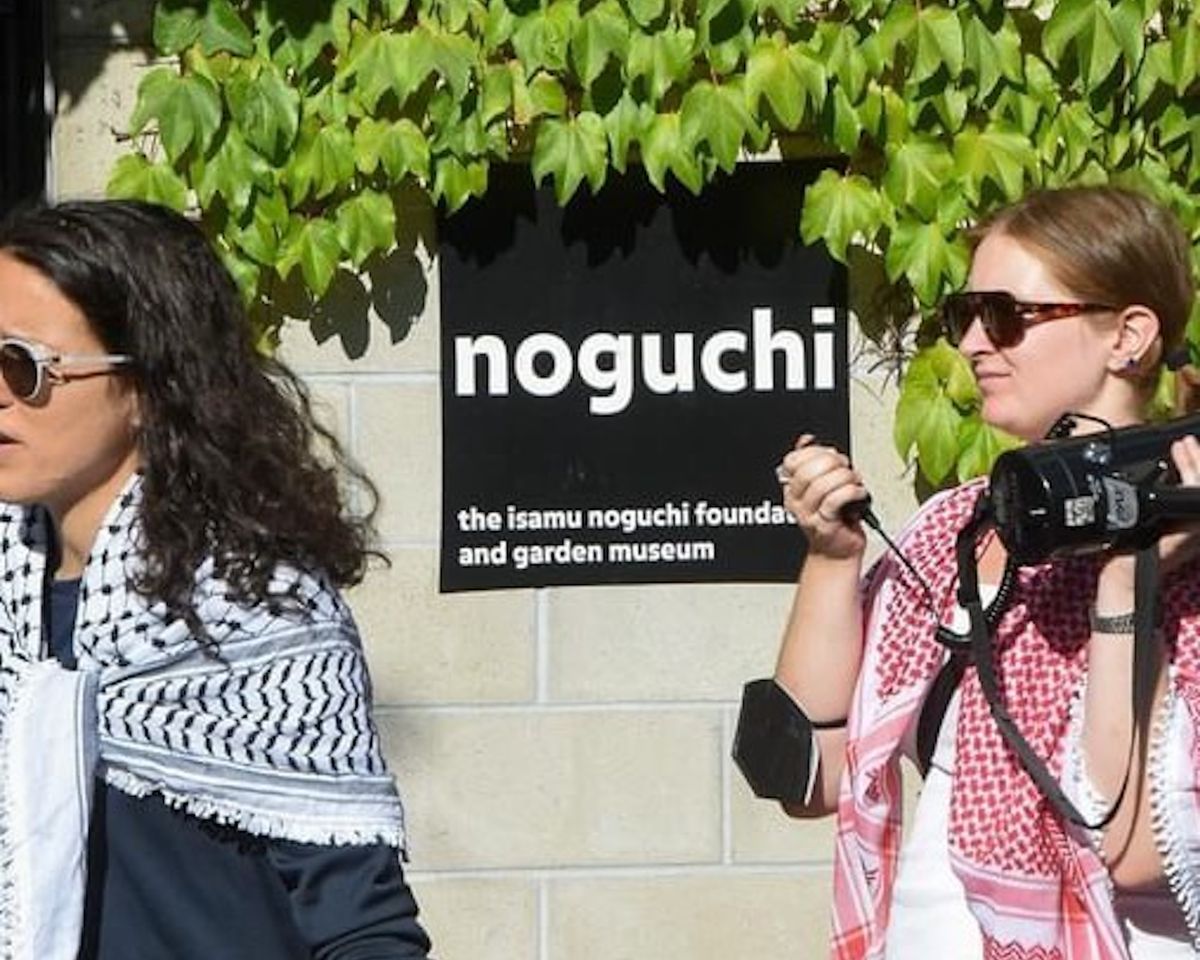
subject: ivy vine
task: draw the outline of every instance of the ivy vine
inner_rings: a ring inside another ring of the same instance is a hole
[[[1194,241],[1200,238],[1200,208],[1194,196],[1200,177],[1200,10],[1173,0],[962,0],[158,0],[152,41],[165,59],[141,81],[129,131],[133,146],[112,171],[110,193],[197,208],[268,339],[276,331],[285,281],[299,281],[316,304],[342,272],[354,272],[395,250],[401,230],[398,197],[416,187],[451,212],[486,191],[490,163],[526,159],[536,182],[550,181],[563,205],[579,190],[600,191],[608,174],[638,163],[660,191],[670,176],[697,194],[747,153],[799,144],[846,158],[808,189],[798,230],[805,243],[821,242],[841,261],[857,250],[879,259],[886,282],[873,306],[859,314],[865,331],[904,369],[895,425],[896,445],[934,486],[983,472],[1007,441],[980,422],[978,394],[960,357],[936,336],[935,304],[965,281],[969,259],[962,228],[1033,186],[1120,180],[1148,190],[1175,210]]]

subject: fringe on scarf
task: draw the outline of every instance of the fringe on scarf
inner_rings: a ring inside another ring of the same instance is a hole
[[[403,856],[405,841],[405,832],[402,826],[392,824],[316,825],[281,816],[246,810],[240,805],[209,797],[181,793],[129,771],[109,768],[105,774],[106,782],[122,792],[139,799],[158,794],[168,806],[201,819],[232,827],[251,835],[310,844],[344,846],[382,843],[394,848]]]

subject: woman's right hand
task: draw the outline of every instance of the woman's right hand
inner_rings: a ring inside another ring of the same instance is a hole
[[[809,555],[816,554],[833,559],[860,558],[866,547],[866,534],[861,521],[844,519],[840,511],[849,504],[866,499],[868,494],[860,476],[853,468],[848,457],[835,448],[818,444],[812,434],[802,434],[777,468],[782,489],[784,505],[807,537]]]

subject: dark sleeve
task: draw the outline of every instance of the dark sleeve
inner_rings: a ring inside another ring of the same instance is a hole
[[[397,851],[383,844],[364,846],[325,846],[274,840],[268,842],[267,854],[289,893],[294,919],[304,941],[311,947],[313,960],[403,960],[428,957],[431,942],[419,922],[415,897],[404,879]]]

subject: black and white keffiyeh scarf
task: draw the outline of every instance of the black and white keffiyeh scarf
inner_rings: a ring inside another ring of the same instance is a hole
[[[279,568],[270,584],[273,601],[250,608],[233,603],[209,560],[197,571],[196,611],[220,657],[214,657],[162,603],[149,603],[130,586],[140,558],[135,542],[140,480],[134,477],[103,520],[82,577],[74,638],[79,670],[69,672],[45,657],[42,612],[50,529],[41,508],[0,507],[0,960],[74,960],[81,927],[91,783],[98,772],[108,784],[137,797],[158,792],[173,807],[258,835],[326,845],[381,842],[403,847],[403,812],[394,784],[385,768],[370,711],[369,682],[353,618],[336,590],[320,578],[289,568]]]

